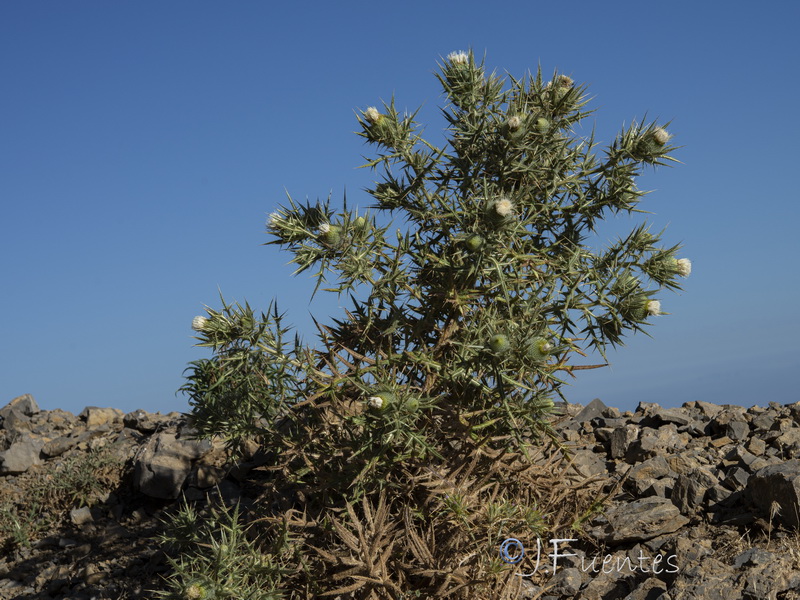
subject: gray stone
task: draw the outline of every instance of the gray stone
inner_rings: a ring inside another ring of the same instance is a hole
[[[78,416],[86,422],[86,427],[95,427],[120,421],[123,417],[123,413],[120,409],[93,407],[86,407]]]
[[[0,453],[0,475],[11,474],[17,474],[25,472],[32,466],[41,463],[40,453],[44,444],[42,440],[34,438],[28,438],[13,443],[8,449]]]
[[[754,566],[766,564],[777,559],[777,555],[771,552],[758,548],[750,548],[737,556],[734,560],[734,566],[739,569],[743,566]]]
[[[609,439],[609,454],[610,458],[624,458],[632,443],[637,439],[639,432],[639,428],[634,425],[625,425],[627,426],[615,428],[612,432]]]
[[[651,415],[664,423],[671,423],[682,426],[687,425],[693,422],[693,419],[687,414],[685,410],[678,408],[660,408],[653,411]]]
[[[30,431],[31,429],[30,417],[24,414],[19,408],[13,407],[7,407],[4,410],[4,417],[0,426],[3,430],[20,432],[23,431]]]
[[[579,592],[583,583],[583,579],[581,570],[576,568],[567,568],[565,569],[559,569],[555,575],[548,581],[548,592],[559,595],[564,595],[573,596]]]
[[[31,394],[24,394],[13,399],[5,406],[0,411],[0,417],[5,418],[6,412],[12,409],[16,409],[26,416],[32,416],[41,410]]]
[[[124,426],[138,431],[144,433],[154,433],[159,427],[167,418],[160,415],[153,415],[141,409],[123,415],[123,420]]]
[[[70,518],[73,523],[79,526],[92,522],[93,518],[89,507],[83,507],[70,511]]]
[[[661,456],[656,456],[634,466],[631,470],[628,478],[632,480],[641,479],[656,479],[673,474],[672,470],[669,463],[665,457]]]
[[[746,485],[750,475],[748,471],[740,467],[735,467],[730,470],[724,480],[724,482],[730,489],[735,490],[743,489]]]
[[[736,584],[737,576],[735,569],[711,557],[707,557],[702,562],[693,563],[681,571],[669,590],[670,597],[674,600],[741,600],[742,595]]]
[[[605,460],[600,456],[591,450],[585,449],[576,451],[571,462],[574,468],[584,477],[589,477],[607,472],[607,468]]]
[[[778,414],[773,411],[769,411],[754,417],[751,422],[754,429],[758,432],[764,432],[769,431],[777,418]]]
[[[641,497],[658,496],[664,498],[669,498],[672,492],[675,482],[675,480],[669,477],[665,477],[657,480],[649,480],[652,482],[643,491],[640,495]]]
[[[573,419],[577,422],[588,422],[595,418],[604,416],[604,412],[609,408],[598,398],[595,398],[582,409]]]
[[[134,466],[134,487],[150,497],[166,499],[174,499],[179,496],[183,485],[192,468],[192,462],[200,458],[212,449],[211,441],[202,440],[178,440],[174,434],[163,432],[153,436],[145,446]]]
[[[625,596],[624,600],[666,600],[670,597],[667,594],[667,583],[656,577],[647,577],[630,595]]]
[[[744,421],[734,420],[736,421],[731,421],[727,424],[726,435],[734,441],[742,441],[747,439],[750,435],[750,427],[748,423]]]
[[[632,502],[618,505],[610,509],[603,515],[597,519],[597,526],[589,530],[590,534],[598,540],[613,545],[624,543],[648,540],[664,534],[675,532],[689,521],[669,499],[658,497],[649,497]]]
[[[42,453],[47,457],[54,457],[59,456],[77,444],[77,438],[69,436],[61,436],[46,443],[42,449]]]
[[[701,413],[703,415],[709,418],[712,418],[719,414],[723,409],[721,406],[711,403],[703,401],[696,401],[695,406]]]
[[[761,456],[765,453],[766,449],[766,443],[759,438],[754,436],[748,441],[747,448],[753,455],[757,456]]]
[[[708,490],[718,484],[717,478],[707,469],[700,467],[688,473],[679,475],[672,490],[671,496],[671,500],[679,510],[681,514],[688,515],[692,515],[698,509],[702,507],[704,501]]]
[[[749,478],[746,489],[753,503],[761,512],[766,519],[777,518],[785,525],[795,529],[800,527],[800,476],[800,459],[794,459],[765,467],[759,470]]]

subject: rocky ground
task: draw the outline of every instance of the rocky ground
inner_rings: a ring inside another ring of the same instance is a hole
[[[581,533],[563,534],[564,540],[509,540],[502,555],[510,562],[517,560],[524,545],[526,555],[516,565],[526,582],[526,597],[550,600],[582,599],[659,600],[719,599],[729,600],[800,599],[800,457],[800,404],[745,408],[692,401],[677,409],[642,402],[635,412],[623,413],[596,400],[586,406],[568,405],[554,425],[570,451],[573,468],[586,477],[613,477],[616,483],[600,511],[588,517]],[[233,463],[220,443],[193,439],[183,414],[163,415],[89,407],[77,416],[62,410],[41,411],[32,397],[25,394],[0,409],[0,599],[82,599],[153,598],[170,566],[156,536],[163,529],[162,519],[175,508],[181,495],[193,502],[252,503],[259,499],[265,474],[257,450]]]

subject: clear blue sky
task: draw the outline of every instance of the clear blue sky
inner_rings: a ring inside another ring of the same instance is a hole
[[[206,306],[219,307],[218,294],[263,309],[273,297],[310,342],[314,341],[309,310],[322,320],[338,311],[336,297],[307,301],[314,282],[305,274],[292,278],[289,255],[265,243],[264,220],[285,198],[284,188],[299,200],[332,197],[367,206],[371,172],[357,168],[368,149],[357,136],[354,112],[394,95],[400,109],[424,106],[420,116],[434,136],[444,125],[436,110],[442,99],[433,71],[443,55],[470,47],[487,56],[487,66],[519,76],[540,64],[547,75],[557,69],[590,86],[599,138],[608,142],[623,124],[645,116],[670,121],[681,165],[648,173],[640,185],[654,191],[643,204],[656,231],[668,224],[667,243],[682,242],[695,267],[681,294],[663,293],[662,309],[673,314],[657,318],[650,337],[638,336],[612,355],[613,368],[583,373],[566,392],[572,401],[585,403],[596,397],[625,410],[644,400],[674,406],[693,399],[747,405],[798,401],[799,269],[797,160],[800,53],[796,32],[800,11],[797,3],[599,2],[548,3],[422,2],[171,2],[2,2],[0,12],[0,405],[23,393],[32,393],[42,407],[80,411],[86,404],[155,411],[187,410],[186,398],[175,394],[187,363],[208,354],[194,346],[190,320]],[[638,222],[626,218],[609,225],[607,237]]]

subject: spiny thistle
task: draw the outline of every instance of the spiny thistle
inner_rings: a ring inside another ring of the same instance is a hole
[[[644,167],[671,163],[671,136],[662,125],[632,123],[603,149],[593,138],[579,137],[576,126],[588,115],[586,89],[562,73],[546,80],[540,72],[507,82],[488,72],[470,51],[449,53],[437,77],[445,95],[446,142],[438,144],[424,138],[415,113],[399,113],[392,102],[357,113],[361,137],[376,150],[365,166],[374,170],[377,179],[368,191],[379,214],[400,214],[407,226],[394,232],[390,223],[324,202],[300,204],[291,199],[268,219],[269,243],[288,249],[299,273],[313,268],[318,287],[350,297],[352,308],[328,326],[319,325],[321,347],[313,350],[298,341],[287,345],[277,310],[253,322],[252,310],[227,306],[192,325],[217,357],[196,364],[188,385],[200,430],[222,433],[235,441],[258,430],[264,439],[277,434],[270,418],[289,419],[291,435],[305,437],[270,446],[275,455],[300,447],[315,457],[293,476],[321,486],[337,473],[346,489],[365,490],[367,480],[385,486],[413,461],[442,457],[454,436],[470,443],[524,446],[548,433],[547,417],[564,382],[560,375],[593,349],[605,358],[607,349],[621,344],[626,335],[649,327],[662,306],[653,296],[664,289],[680,289],[678,279],[691,273],[691,261],[676,257],[679,246],[665,247],[644,223],[598,252],[584,243],[602,219],[617,213],[638,213],[644,194],[635,184]]]

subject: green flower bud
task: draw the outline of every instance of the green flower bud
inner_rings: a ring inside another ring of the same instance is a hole
[[[407,411],[411,412],[415,412],[419,409],[420,403],[419,399],[415,397],[410,397],[412,398],[407,399],[405,403],[405,407]]]
[[[341,241],[340,228],[337,226],[324,223],[319,228],[319,239],[326,245],[330,247],[335,247],[339,245]]]
[[[543,133],[547,132],[550,128],[550,121],[543,117],[539,117],[536,122],[536,128],[539,133]]]
[[[476,252],[482,247],[484,243],[484,239],[481,235],[477,234],[473,234],[464,239],[464,244],[468,251],[472,252]]]
[[[511,346],[507,336],[503,334],[495,334],[489,339],[488,346],[491,351],[496,355],[506,354],[510,350]]]
[[[367,223],[366,219],[362,216],[358,216],[354,221],[353,224],[355,228],[360,229],[366,227]]]
[[[544,338],[540,337],[537,337],[530,341],[527,347],[527,356],[532,360],[537,362],[545,360],[550,354],[553,348],[552,344]]]
[[[540,399],[539,404],[543,412],[548,412],[553,410],[554,406],[554,401],[550,398],[545,398],[541,400]]]

